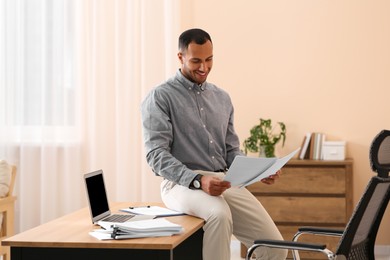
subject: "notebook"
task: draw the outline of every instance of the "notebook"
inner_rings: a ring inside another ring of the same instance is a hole
[[[86,188],[89,205],[92,221],[95,224],[100,221],[122,223],[128,221],[133,218],[134,218],[135,214],[112,214],[110,210],[103,176],[103,170],[96,170],[98,171],[91,172],[84,175],[84,177]]]

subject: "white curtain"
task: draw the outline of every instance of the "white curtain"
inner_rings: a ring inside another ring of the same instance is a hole
[[[15,194],[18,198],[16,210],[16,231],[22,231],[86,206],[85,190],[82,175],[90,171],[103,169],[110,201],[160,201],[159,188],[160,179],[152,174],[144,159],[140,120],[140,102],[149,90],[174,73],[178,65],[176,58],[176,41],[179,31],[178,13],[180,0],[163,1],[143,0],[55,0],[0,0],[0,157],[17,166],[18,170]]]

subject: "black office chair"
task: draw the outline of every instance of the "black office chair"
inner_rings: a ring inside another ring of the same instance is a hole
[[[377,176],[373,176],[368,184],[345,229],[343,230],[313,227],[305,227],[299,228],[292,241],[268,240],[258,240],[254,241],[254,245],[247,250],[246,260],[250,259],[255,249],[262,246],[275,248],[279,248],[292,250],[293,258],[300,260],[299,251],[301,250],[324,253],[330,259],[345,260],[343,259],[364,260],[371,260],[375,259],[374,252],[374,248],[377,232],[390,198],[390,179],[389,175],[390,167],[390,130],[383,130],[373,139],[370,149],[370,164],[373,171],[377,173]],[[328,249],[325,244],[318,244],[299,242],[296,240],[303,234],[308,234],[341,237],[336,252],[334,253]]]

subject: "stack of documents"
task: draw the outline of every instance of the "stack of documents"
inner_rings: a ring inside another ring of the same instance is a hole
[[[181,225],[176,224],[169,221],[164,218],[157,218],[159,219],[154,219],[135,221],[131,221],[123,223],[118,223],[112,224],[105,222],[99,222],[99,224],[102,228],[90,232],[90,235],[101,240],[116,239],[140,238],[147,237],[151,237],[170,236],[183,233],[183,229]]]

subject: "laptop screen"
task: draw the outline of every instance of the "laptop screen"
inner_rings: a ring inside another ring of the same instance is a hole
[[[103,176],[103,170],[97,170],[99,171],[92,172],[85,175],[85,180],[89,201],[91,213],[93,218],[94,218],[104,213],[109,213],[109,208]]]

